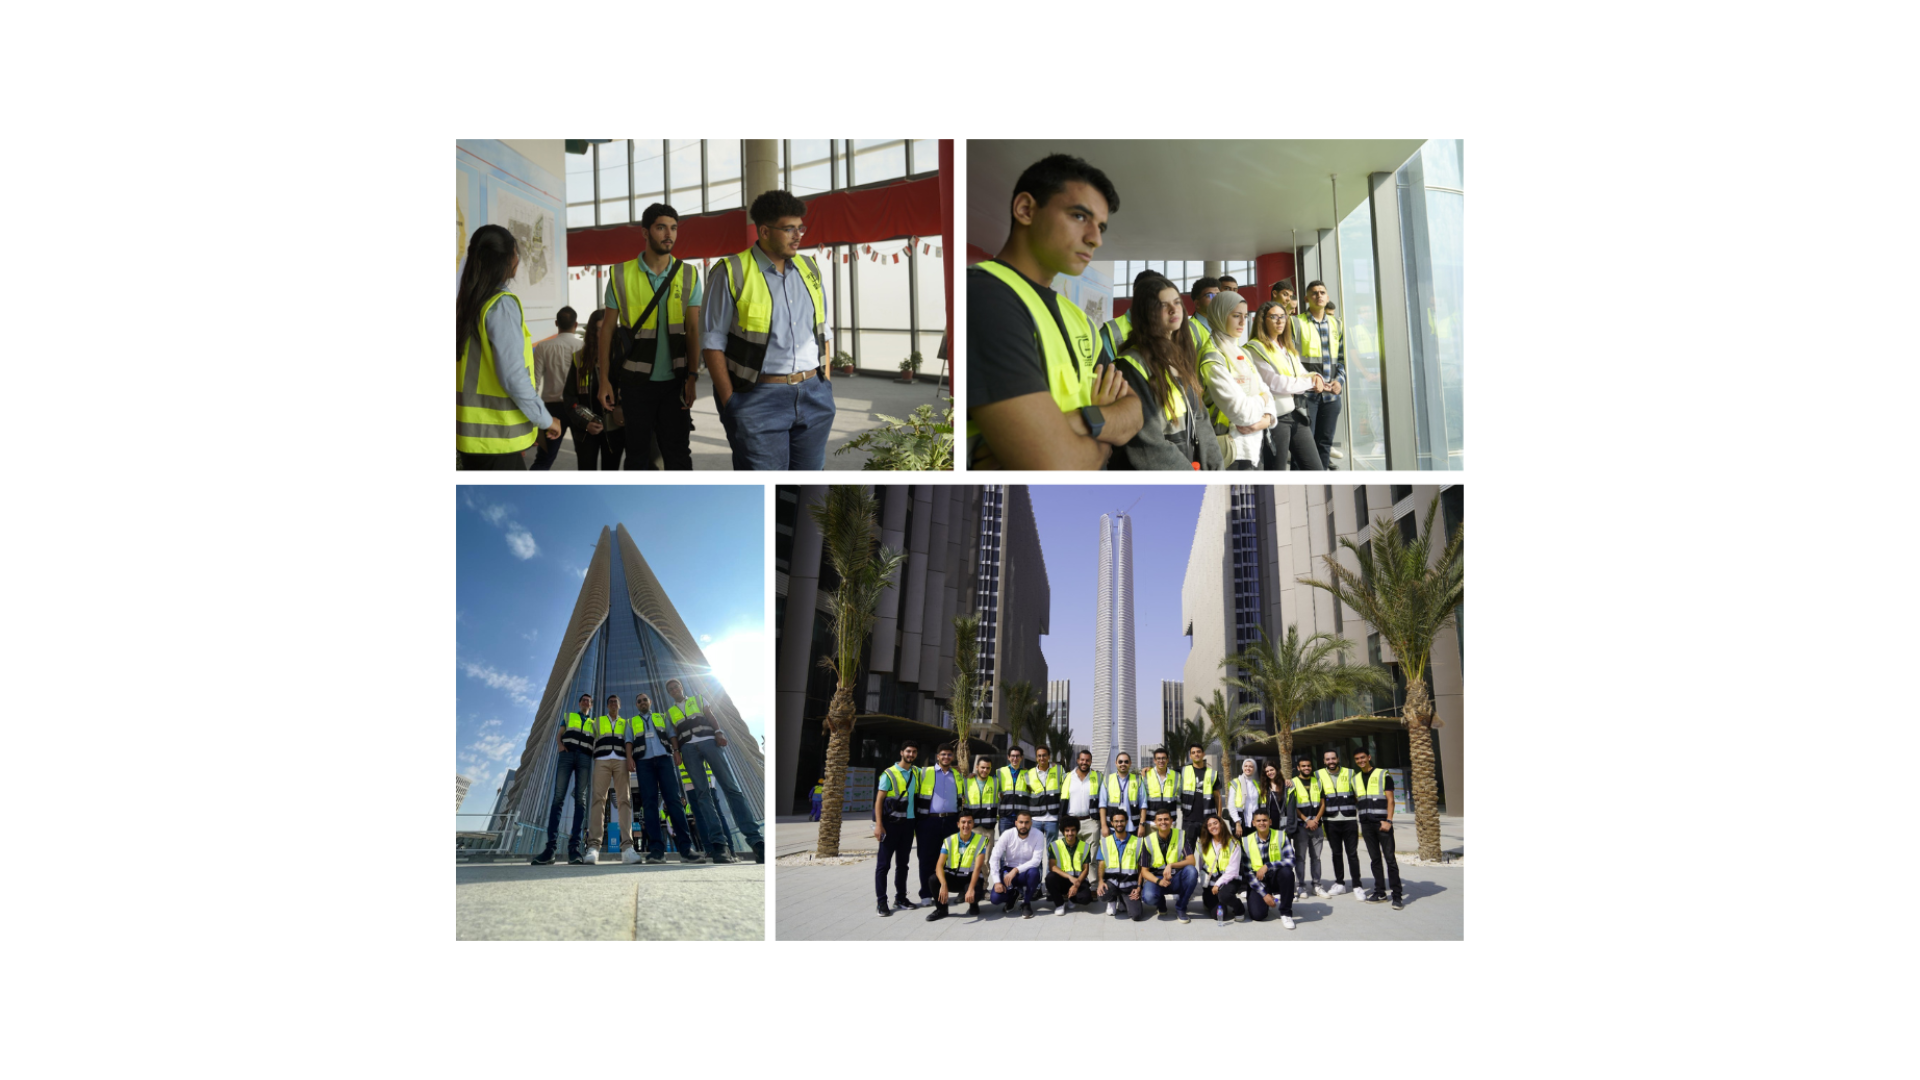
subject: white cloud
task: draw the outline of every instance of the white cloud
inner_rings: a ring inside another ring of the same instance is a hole
[[[501,721],[497,719],[493,719],[484,722],[481,726],[482,729],[501,726]]]
[[[473,509],[492,525],[504,531],[507,545],[514,556],[522,560],[532,559],[538,552],[538,546],[530,532],[513,518],[514,508],[508,503],[479,503],[470,493],[465,496],[466,505]]]
[[[533,695],[535,686],[532,680],[500,671],[488,665],[472,661],[463,661],[460,666],[466,675],[480,680],[490,688],[505,692],[513,702],[529,709],[537,707],[539,701]]]
[[[536,628],[521,635],[525,640],[532,641],[536,640],[538,635],[538,629]]]

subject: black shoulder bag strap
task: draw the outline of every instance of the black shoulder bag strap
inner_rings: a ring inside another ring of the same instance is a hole
[[[652,298],[640,315],[633,322],[630,327],[637,341],[640,328],[652,314],[662,298],[672,289],[675,278],[683,264],[679,260],[670,258],[670,264],[663,278],[664,286],[660,289],[656,289]]]

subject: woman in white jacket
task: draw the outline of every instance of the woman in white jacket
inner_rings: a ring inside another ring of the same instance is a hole
[[[1215,412],[1216,432],[1229,436],[1234,458],[1227,467],[1231,470],[1259,469],[1264,432],[1276,422],[1275,400],[1244,345],[1248,308],[1246,301],[1236,292],[1219,292],[1209,301],[1202,315],[1212,334],[1199,365],[1210,408]]]
[[[1292,395],[1325,390],[1327,385],[1318,374],[1305,370],[1292,339],[1293,322],[1284,306],[1276,302],[1267,302],[1256,313],[1247,346],[1265,383],[1272,393],[1276,404],[1276,425],[1269,434],[1269,440],[1277,455],[1277,469],[1286,470],[1291,457],[1291,469],[1321,471],[1323,467],[1314,442],[1314,434],[1307,422],[1303,402],[1297,402]]]

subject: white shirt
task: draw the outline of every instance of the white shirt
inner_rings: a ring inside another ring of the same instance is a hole
[[[557,334],[536,344],[534,350],[537,391],[543,401],[559,401],[563,399],[575,354],[584,346],[584,338],[577,330]]]
[[[1068,794],[1068,812],[1070,816],[1085,817],[1092,813],[1097,795],[1091,771],[1084,779],[1076,769],[1068,775],[1066,783]]]
[[[1007,870],[1022,871],[1038,867],[1044,872],[1047,860],[1046,834],[1038,828],[1030,828],[1026,838],[1020,838],[1017,827],[1001,831],[995,841],[991,856],[991,872],[995,881],[1002,881]]]

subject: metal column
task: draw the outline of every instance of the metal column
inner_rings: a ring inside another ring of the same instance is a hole
[[[1407,302],[1402,251],[1398,192],[1394,172],[1382,172],[1369,174],[1370,206],[1375,274],[1375,294],[1380,323],[1379,351],[1387,470],[1418,470],[1417,440],[1411,379]]]

